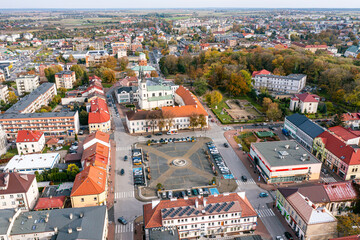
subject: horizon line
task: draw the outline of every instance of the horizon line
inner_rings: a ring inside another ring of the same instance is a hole
[[[0,8],[0,12],[2,10],[70,10],[74,9],[79,10],[156,10],[161,9],[166,10],[166,9],[170,10],[174,9],[178,10],[197,9],[203,10],[208,9],[227,9],[231,10],[246,9],[274,9],[272,10],[281,9],[299,9],[303,10],[306,9],[310,10],[312,9],[321,10],[319,9],[328,10],[360,10],[360,7],[356,8],[348,7],[338,7],[340,8],[334,7],[327,8],[313,7],[260,7],[207,7],[186,7],[188,8],[178,7],[164,8],[160,7],[154,8],[131,8],[133,7],[125,8],[110,8],[112,7],[104,8],[96,8],[98,7],[90,8],[57,8],[53,7],[55,8]]]

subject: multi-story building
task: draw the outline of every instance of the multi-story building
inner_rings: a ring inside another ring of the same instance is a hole
[[[0,101],[3,100],[6,104],[8,101],[9,94],[8,87],[7,85],[6,85],[0,85]]]
[[[76,76],[74,71],[62,71],[57,73],[56,72],[55,77],[56,87],[59,88],[72,89],[73,87],[73,85],[76,81]]]
[[[60,154],[58,153],[45,153],[41,154],[18,155],[16,155],[11,158],[11,159],[7,164],[4,169],[5,171],[14,172],[18,172],[28,174],[34,174],[36,171],[40,173],[45,170],[49,170],[53,168],[56,164],[60,162]]]
[[[22,212],[21,210],[15,211],[11,214],[8,210],[0,210],[0,222],[3,223],[1,230],[5,227],[4,239],[18,240],[33,239],[65,239],[69,240],[82,239],[89,239],[106,240],[108,231],[108,215],[106,206],[97,206],[99,207],[76,208],[69,208],[49,210],[40,211]]]
[[[316,180],[320,178],[321,167],[322,163],[317,159],[308,151],[294,140],[288,140],[284,141],[262,142],[252,143],[249,155],[251,161],[260,174],[261,177],[268,183],[293,182],[298,182]]]
[[[313,144],[314,139],[318,136],[323,132],[325,131],[324,129],[317,124],[308,119],[306,116],[296,113],[294,114],[286,117],[284,123],[284,129],[285,129],[289,132],[290,136],[294,138],[296,140],[307,149],[311,151]]]
[[[105,63],[110,56],[107,52],[106,50],[90,50],[92,51],[88,51],[85,58],[86,62],[86,67],[95,67],[101,64]]]
[[[78,133],[80,127],[79,116],[78,111],[74,112],[58,112],[36,113],[27,113],[23,114],[15,113],[6,113],[0,115],[0,123],[7,135],[8,139],[15,139],[19,130],[24,130],[41,131],[45,133],[45,137],[54,136],[73,136]]]
[[[290,103],[290,107],[288,108],[292,111],[299,109],[301,113],[306,113],[310,114],[315,113],[317,112],[318,104],[320,100],[320,97],[314,94],[304,93],[302,94],[296,94],[295,97],[291,98]]]
[[[3,71],[3,70],[0,69],[0,82],[4,82],[5,80],[5,75]]]
[[[314,155],[320,160],[335,173],[340,177],[345,180],[360,179],[360,153],[358,145],[347,145],[342,139],[331,133],[326,131],[314,139],[313,150]]]
[[[2,126],[1,125],[0,123],[0,155],[2,155],[6,153],[7,151],[7,135],[4,130]]]
[[[359,145],[360,141],[360,136],[358,131],[355,131],[350,128],[345,128],[341,126],[334,126],[334,127],[327,128],[329,132],[334,134],[334,135],[342,140],[347,145]]]
[[[87,166],[84,170],[77,174],[75,179],[73,188],[70,196],[72,205],[73,208],[78,207],[84,207],[95,206],[106,205],[107,191],[107,174],[106,170],[96,166]]]
[[[219,195],[212,195],[208,197],[196,197],[180,199],[162,200],[155,200],[151,203],[143,205],[143,210],[146,239],[149,239],[149,233],[151,229],[158,228],[176,227],[179,235],[180,239],[198,239],[202,237],[209,237],[222,238],[228,236],[236,236],[252,232],[256,229],[257,221],[257,215],[254,209],[249,202],[245,195],[245,192],[240,192],[236,193],[226,193]]]
[[[139,133],[155,131],[160,131],[174,129],[179,129],[202,128],[206,128],[208,125],[208,114],[196,96],[191,93],[187,88],[181,86],[176,89],[174,100],[177,104],[177,106],[163,106],[160,110],[142,111],[130,111],[126,113],[126,122],[130,133]],[[202,124],[199,123],[197,126],[191,124],[191,118],[195,119],[196,118],[202,119]]]
[[[269,90],[270,91],[286,93],[298,93],[304,88],[306,84],[306,80],[307,76],[303,74],[291,74],[287,76],[283,76],[270,74],[263,74],[260,70],[260,73],[254,76],[253,77],[254,82],[253,84],[254,88],[259,90],[263,88],[265,88]]]
[[[97,98],[95,99],[90,101],[90,111],[88,116],[88,120],[89,128],[90,133],[97,131],[108,132],[111,130],[111,119],[109,111],[107,105],[106,101],[101,98]]]
[[[54,83],[50,83],[48,82],[49,83],[44,83],[42,84],[28,95],[22,98],[5,112],[5,114],[13,113],[14,114],[18,114],[33,113],[40,108],[45,105],[45,106],[49,104],[52,100],[55,95],[57,95],[57,91],[56,87]]]
[[[138,102],[139,96],[138,86],[130,86],[128,87],[124,86],[117,89],[117,93],[116,98],[117,96],[118,103],[131,103]]]
[[[358,129],[360,125],[360,113],[344,113],[342,116],[342,120],[343,120],[346,126],[346,127],[350,127],[356,129]]]
[[[5,172],[0,174],[0,209],[16,208],[24,210],[32,210],[36,203],[39,197],[38,187],[35,175],[29,174],[25,174],[13,172]]]
[[[16,144],[18,152],[18,154],[23,155],[33,153],[37,153],[42,152],[45,146],[45,136],[43,132],[38,131],[20,130],[17,135]]]
[[[302,194],[298,191],[291,190],[285,191],[279,189],[276,194],[276,203],[277,207],[287,222],[301,240],[308,240],[312,239],[323,240],[327,240],[336,236],[337,236],[337,221],[336,219],[325,206],[318,207],[307,197]]]
[[[40,82],[39,77],[40,76],[34,75],[20,75],[16,80],[17,89],[18,93],[20,96],[26,93],[30,93],[36,89],[38,88]]]

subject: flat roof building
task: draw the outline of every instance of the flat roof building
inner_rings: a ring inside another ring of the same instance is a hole
[[[256,143],[252,143],[249,156],[251,160],[260,174],[267,183],[290,182],[299,182],[307,180],[318,180],[320,176],[321,166],[322,163],[317,159],[308,151],[294,140],[288,140],[284,141],[262,142]]]

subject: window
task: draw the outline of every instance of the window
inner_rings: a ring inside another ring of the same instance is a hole
[[[14,205],[17,203],[14,201],[12,201],[11,204]]]
[[[81,198],[81,202],[84,202],[84,198]]]
[[[10,195],[10,198],[14,198],[14,195]]]
[[[94,197],[94,201],[97,201],[97,197]]]

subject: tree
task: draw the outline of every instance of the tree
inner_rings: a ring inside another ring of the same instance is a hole
[[[75,134],[75,141],[78,141],[78,136],[79,135]]]
[[[270,98],[266,97],[264,97],[263,100],[262,105],[265,111],[267,111],[268,110],[270,105],[272,102],[272,100]]]
[[[70,70],[75,72],[76,79],[78,80],[82,80],[85,70],[83,67],[84,66],[77,65],[73,65],[70,69]]]
[[[208,86],[207,82],[205,78],[200,78],[196,80],[195,80],[194,84],[195,90],[196,93],[201,96],[202,95],[206,92],[208,88],[207,86]]]
[[[80,124],[83,125],[88,125],[88,112],[86,110],[82,110],[79,115]]]
[[[159,77],[158,73],[154,70],[150,72],[152,73],[150,74],[152,78],[153,77]]]
[[[343,233],[346,236],[356,235],[360,234],[360,215],[352,213],[348,213],[350,214],[339,216],[337,217],[338,219],[337,229],[339,233]]]
[[[106,62],[101,65],[105,67],[107,68],[114,69],[115,69],[117,65],[117,61],[115,57],[111,56],[109,56],[106,61]]]
[[[159,182],[156,186],[156,187],[159,192],[162,188],[163,190],[163,185],[160,183]]]
[[[339,112],[334,116],[334,118],[333,123],[334,121],[334,126],[342,126],[346,125],[344,123],[344,118],[343,113]]]
[[[18,101],[18,97],[16,95],[14,91],[9,91],[8,100],[10,104],[14,104]]]
[[[123,57],[119,59],[118,60],[120,66],[120,70],[123,71],[127,68],[129,62],[127,57]]]
[[[65,88],[60,88],[58,89],[61,95],[61,96],[65,97],[65,95],[67,91],[67,89]]]
[[[75,59],[72,54],[70,54],[67,60],[69,62],[73,62]]]
[[[279,107],[277,103],[272,103],[268,106],[268,110],[266,112],[266,116],[271,120],[279,120],[281,118],[282,114],[281,109],[280,111]]]
[[[190,125],[193,129],[199,125],[199,115],[195,114],[192,114],[190,117]]]
[[[222,100],[223,96],[222,95],[219,91],[215,90],[212,91],[206,94],[205,98],[207,103],[211,106],[219,104]]]
[[[201,129],[205,126],[207,125],[207,123],[205,115],[201,114],[200,114],[198,118],[198,124],[200,125]]]
[[[52,66],[45,69],[44,72],[46,77],[49,82],[55,82],[55,74],[61,71],[63,71],[63,68],[59,65],[55,65],[57,66]]]
[[[247,71],[243,70],[242,70],[238,73],[231,73],[230,79],[226,85],[226,89],[230,92],[230,94],[234,96],[238,96],[242,94],[244,95],[248,93],[251,89],[251,76]]]

